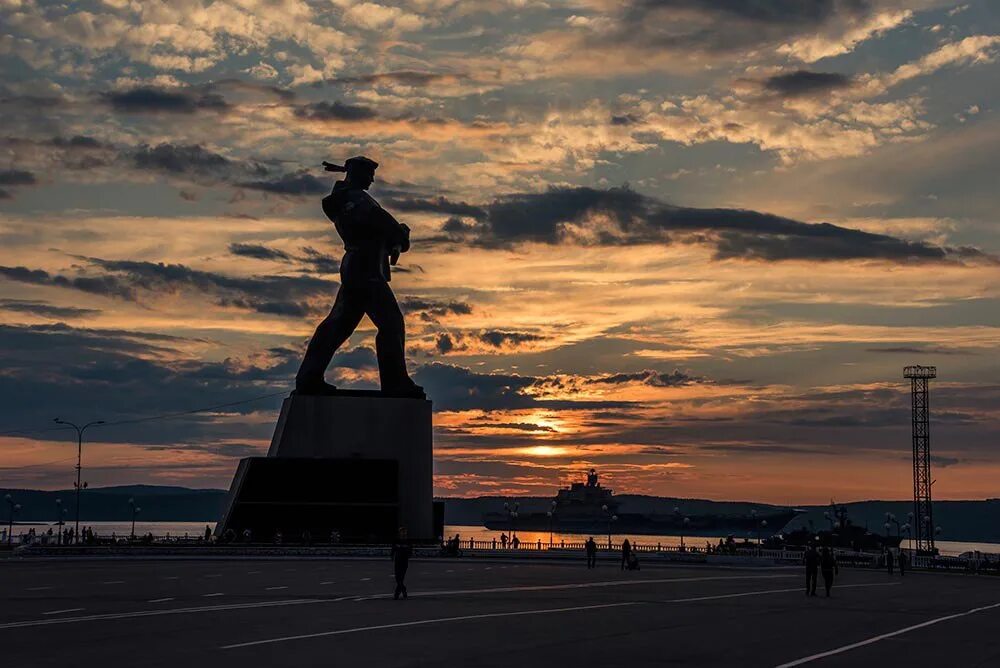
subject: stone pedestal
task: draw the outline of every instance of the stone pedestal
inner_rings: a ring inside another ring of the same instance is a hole
[[[238,535],[237,525],[248,521],[249,513],[259,515],[262,530],[278,521],[280,498],[284,494],[299,500],[297,508],[288,511],[316,517],[326,517],[332,525],[341,524],[347,529],[345,510],[352,503],[370,516],[370,521],[386,526],[371,527],[370,535],[391,536],[400,525],[406,528],[411,539],[421,541],[435,539],[433,498],[432,419],[431,401],[424,399],[386,397],[377,392],[345,391],[333,396],[291,396],[284,400],[266,460],[283,460],[285,465],[278,468],[262,463],[254,465],[252,457],[242,461],[230,492],[229,509],[217,528],[218,535],[230,528]],[[301,477],[304,489],[265,495],[271,507],[265,511],[262,501],[252,501],[248,487],[240,480],[254,478],[254,489],[268,488],[268,478],[273,478],[271,489],[287,488]],[[394,499],[386,498],[385,488],[395,470]],[[349,499],[335,489],[318,489],[332,484],[341,489],[345,484],[348,475]],[[341,472],[317,477],[310,468]],[[396,508],[395,516],[385,510],[389,504]],[[316,507],[304,512],[302,502]],[[299,526],[289,515],[288,525]],[[380,490],[376,495],[368,494],[367,490]],[[330,507],[330,512],[324,514],[323,505]]]

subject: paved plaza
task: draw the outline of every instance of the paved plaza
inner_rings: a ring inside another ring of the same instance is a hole
[[[799,568],[644,567],[641,572],[623,572],[607,561],[588,571],[581,562],[540,563],[529,560],[464,559],[414,559],[407,579],[409,600],[392,601],[392,569],[389,560],[355,559],[297,560],[8,560],[0,563],[0,655],[8,666],[400,666],[621,666],[632,668],[643,666],[1000,666],[1000,578],[953,574],[906,573],[905,579],[878,571],[842,569],[832,598],[804,596],[804,576]]]

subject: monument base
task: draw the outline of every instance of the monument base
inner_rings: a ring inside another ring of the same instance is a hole
[[[293,395],[284,400],[267,457],[242,459],[232,485],[225,514],[216,527],[216,536],[241,539],[247,529],[255,541],[270,542],[278,531],[284,540],[298,542],[306,532],[312,540],[328,540],[331,532],[338,532],[343,540],[391,540],[402,526],[412,540],[429,542],[438,539],[433,502],[432,416],[431,402],[425,399],[386,397],[377,392],[350,391],[330,396]]]
[[[228,511],[218,526],[217,537],[232,541],[273,542],[279,534],[283,542],[296,543],[311,542],[330,543],[332,537],[344,542],[382,542],[394,539],[398,528],[397,462],[389,460],[376,460],[255,457],[241,460],[230,490]]]

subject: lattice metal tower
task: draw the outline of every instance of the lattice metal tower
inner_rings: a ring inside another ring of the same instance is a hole
[[[913,468],[914,510],[913,533],[916,543],[917,552],[933,553],[934,549],[934,527],[932,509],[932,484],[930,466],[929,401],[929,379],[936,377],[936,367],[915,365],[904,367],[904,377],[911,379]]]

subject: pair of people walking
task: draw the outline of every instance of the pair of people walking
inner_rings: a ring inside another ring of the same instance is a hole
[[[821,552],[816,549],[815,545],[810,545],[804,556],[806,571],[806,596],[816,596],[818,574],[822,573],[826,595],[826,597],[830,597],[835,575],[839,574],[839,568],[835,556],[829,547],[823,547]]]

